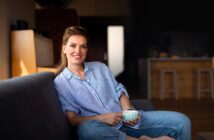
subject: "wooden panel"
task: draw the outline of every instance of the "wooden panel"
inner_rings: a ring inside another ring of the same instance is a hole
[[[33,73],[45,71],[56,72],[57,69],[53,67],[53,64],[52,43],[50,39],[36,35],[33,31],[34,30],[18,30],[12,32],[12,43],[11,41],[12,47],[12,77],[28,75]],[[40,60],[40,63],[37,63],[37,59]],[[36,52],[36,47],[40,48],[39,49],[38,48]],[[41,65],[36,65],[39,64]]]
[[[199,68],[203,69],[206,68],[211,69],[212,67],[212,63],[211,59],[195,59],[197,60],[192,59],[188,60],[180,59],[172,60],[174,59],[165,60],[161,60],[155,59],[150,61],[151,77],[150,82],[151,80],[151,98],[159,98],[160,96],[160,70],[165,69],[175,69],[177,72],[177,80],[178,94],[178,98],[195,98],[196,93],[195,91],[196,87],[195,86],[196,78],[194,72],[195,69]],[[172,81],[172,77],[169,75],[165,77],[166,84],[166,88],[170,88],[171,86]],[[165,97],[168,98],[173,98],[173,94],[168,92],[169,93],[165,93]],[[205,81],[202,77],[202,83],[205,83]]]
[[[13,31],[12,34],[12,45],[12,76],[22,76],[31,73],[35,73],[36,71],[36,62],[35,49],[34,34],[32,30],[21,30],[19,31]]]
[[[57,68],[45,67],[38,67],[37,70],[37,72],[46,72],[44,71],[52,72],[56,73],[57,72]]]

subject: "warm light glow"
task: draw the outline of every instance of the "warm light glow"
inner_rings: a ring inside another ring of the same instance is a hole
[[[124,27],[122,26],[108,26],[107,32],[108,50],[108,65],[114,76],[116,76],[123,72],[124,68]]]

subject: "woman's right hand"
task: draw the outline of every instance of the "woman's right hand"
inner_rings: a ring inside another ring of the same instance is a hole
[[[116,125],[122,121],[122,113],[120,112],[112,112],[114,113],[109,113],[100,115],[99,118],[100,116],[100,121],[108,125],[112,126]]]

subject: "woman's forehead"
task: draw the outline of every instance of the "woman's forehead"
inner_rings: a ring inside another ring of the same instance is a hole
[[[86,44],[87,42],[87,40],[84,36],[80,35],[73,35],[69,37],[68,42],[69,43],[81,43]]]

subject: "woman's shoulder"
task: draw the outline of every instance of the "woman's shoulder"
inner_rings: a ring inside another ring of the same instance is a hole
[[[86,62],[87,66],[91,68],[107,68],[107,65],[105,63],[98,61],[93,61],[89,62]]]
[[[55,76],[54,81],[54,83],[57,83],[61,81],[63,77],[62,76],[62,72],[60,73],[59,74]]]
[[[55,82],[61,82],[63,78],[64,79],[66,77],[67,77],[71,76],[69,74],[69,72],[66,67],[62,70],[62,71],[55,76],[54,81]]]

